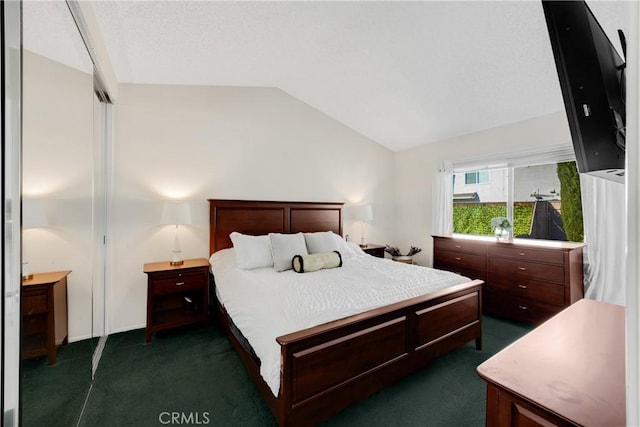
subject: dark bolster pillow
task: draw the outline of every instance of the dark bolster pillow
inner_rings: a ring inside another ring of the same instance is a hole
[[[292,267],[296,272],[301,273],[316,271],[322,269],[334,268],[342,266],[342,259],[340,254],[337,250],[332,252],[319,253],[304,255],[295,255],[292,260]]]

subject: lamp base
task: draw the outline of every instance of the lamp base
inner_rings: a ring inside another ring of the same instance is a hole
[[[183,265],[184,262],[181,251],[179,248],[178,244],[174,245],[176,246],[172,252],[170,263],[171,266],[178,266]]]
[[[33,278],[33,274],[30,272],[29,263],[28,261],[23,261],[22,264],[21,270],[22,276],[22,280],[29,280]]]

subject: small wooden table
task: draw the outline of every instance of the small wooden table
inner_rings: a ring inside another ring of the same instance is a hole
[[[49,365],[56,363],[57,351],[57,346],[68,342],[67,286],[67,277],[72,271],[56,271],[58,272],[36,273],[29,279],[22,280],[22,329],[21,333],[22,345],[22,357],[26,358],[47,355]]]
[[[205,258],[184,260],[183,265],[173,266],[167,261],[144,264],[143,270],[148,276],[146,342],[150,342],[153,332],[194,323],[208,323],[208,289],[209,263]]]
[[[384,245],[380,245],[371,243],[366,246],[361,248],[364,252],[375,257],[384,258],[385,256],[385,250],[384,252],[385,247]]]
[[[626,426],[625,375],[625,307],[583,299],[563,311],[526,335],[479,366],[476,371],[487,383],[486,426]]]

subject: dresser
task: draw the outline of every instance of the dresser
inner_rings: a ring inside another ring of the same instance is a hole
[[[625,307],[584,299],[574,304],[478,366],[477,373],[487,382],[486,425],[498,427],[555,426],[626,426],[625,375]]]
[[[178,266],[172,266],[168,261],[143,264],[143,270],[147,275],[147,315],[146,342],[150,342],[154,332],[166,329],[197,323],[207,324],[208,320],[208,288],[209,266],[208,259],[185,259],[183,264]]]
[[[514,239],[510,241],[498,241],[494,238],[469,236],[434,236],[434,268],[452,271],[471,278],[484,280],[483,305],[484,312],[514,320],[536,325],[546,320],[583,297],[583,243],[579,243],[525,239]]]
[[[22,358],[28,358],[46,355],[50,365],[56,363],[57,353],[57,347],[68,342],[67,284],[67,277],[72,271],[58,271],[56,272],[36,273],[31,277],[22,281],[22,294],[21,298],[22,318],[22,329],[21,333],[22,347]]]

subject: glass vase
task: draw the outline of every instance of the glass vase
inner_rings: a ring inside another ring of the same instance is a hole
[[[495,229],[495,235],[496,239],[500,241],[509,240],[509,231],[507,228],[497,227]]]

